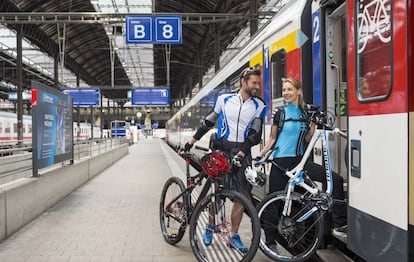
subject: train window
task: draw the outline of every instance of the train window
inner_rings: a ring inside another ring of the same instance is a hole
[[[28,126],[28,133],[31,134],[32,132],[32,126],[30,123]]]
[[[386,99],[391,90],[392,84],[392,65],[391,61],[392,55],[392,22],[391,11],[392,1],[384,0],[359,0],[356,6],[356,11],[357,17],[355,26],[357,46],[357,84],[356,84],[358,99],[362,101],[378,100],[382,100]]]
[[[5,124],[5,131],[3,132],[7,133],[11,133],[11,129],[10,122],[6,121]]]
[[[271,76],[272,82],[271,80],[272,88],[272,99],[274,99],[282,97],[282,78],[286,77],[286,51],[283,49],[273,54],[271,60]]]
[[[0,134],[3,133],[3,122],[0,122]]]

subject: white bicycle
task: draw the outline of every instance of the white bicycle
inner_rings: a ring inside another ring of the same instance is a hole
[[[259,247],[265,255],[274,260],[279,261],[304,261],[313,256],[319,246],[324,231],[323,226],[323,221],[324,213],[330,210],[334,201],[342,202],[345,200],[333,200],[332,195],[333,186],[332,183],[332,172],[330,162],[329,150],[327,143],[329,134],[340,134],[346,137],[344,133],[337,128],[333,129],[326,124],[326,115],[318,111],[316,107],[311,107],[310,113],[312,122],[316,123],[318,127],[315,131],[303,156],[299,164],[291,170],[286,170],[285,174],[290,178],[284,191],[275,192],[270,194],[261,201],[257,208],[262,229]],[[308,159],[315,144],[320,137],[322,140],[322,146],[324,155],[327,186],[326,192],[322,192],[316,184],[309,178],[304,170],[305,163]],[[269,157],[269,153],[264,157],[255,163],[259,165],[270,162]],[[276,238],[276,242],[267,240],[266,236],[270,231]],[[304,193],[295,192],[295,186],[299,186],[304,189]]]

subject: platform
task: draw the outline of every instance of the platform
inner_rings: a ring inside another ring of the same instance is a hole
[[[178,261],[195,261],[189,244],[188,231],[182,241],[174,246],[167,244],[163,239],[159,224],[159,200],[162,186],[166,179],[173,175],[184,176],[184,161],[180,158],[161,140],[157,138],[149,138],[141,140],[129,148],[129,154],[94,178],[7,239],[0,243],[0,261],[12,262],[17,261],[33,262],[88,261]],[[269,261],[258,251],[254,261]]]

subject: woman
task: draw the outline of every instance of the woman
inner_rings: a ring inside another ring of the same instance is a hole
[[[309,142],[315,130],[315,124],[309,121],[305,108],[301,84],[296,78],[287,78],[282,80],[282,94],[284,102],[284,106],[275,112],[270,136],[264,147],[259,154],[262,158],[273,147],[273,161],[269,181],[269,194],[276,191],[284,190],[288,181],[288,176],[284,175],[283,169],[291,169],[299,163],[303,155],[306,148],[306,143]],[[325,168],[308,160],[304,167],[311,179],[326,184],[326,179]],[[343,227],[346,223],[346,204],[335,204],[333,208],[333,227]],[[334,199],[345,199],[343,188],[343,181],[342,177],[333,172],[333,193],[332,195]],[[269,232],[265,228],[267,241],[270,241],[269,246],[276,245],[275,236],[275,232]]]

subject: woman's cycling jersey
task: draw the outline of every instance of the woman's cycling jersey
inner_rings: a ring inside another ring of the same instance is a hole
[[[302,156],[304,152],[305,144],[305,138],[308,131],[308,124],[305,119],[302,118],[302,110],[299,106],[288,103],[284,108],[284,119],[281,120],[284,121],[283,127],[278,135],[275,145],[273,155],[274,158],[293,157]],[[280,119],[274,119],[274,125],[276,125]]]
[[[224,138],[225,141],[240,143],[245,142],[248,135],[248,131],[251,124],[255,118],[264,119],[266,106],[261,98],[252,97],[244,102],[240,94],[223,94],[218,97],[214,106],[214,112],[219,115],[217,126],[217,139]]]

